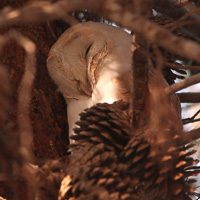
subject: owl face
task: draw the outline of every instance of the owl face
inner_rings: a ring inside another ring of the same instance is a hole
[[[64,96],[66,100],[73,99],[86,99],[92,95],[92,92],[98,82],[103,75],[105,82],[109,81],[113,76],[117,77],[121,74],[130,71],[131,61],[131,36],[119,28],[113,27],[105,24],[92,22],[87,22],[76,25],[65,31],[51,49],[47,61],[47,67],[50,75],[57,85],[59,90]]]

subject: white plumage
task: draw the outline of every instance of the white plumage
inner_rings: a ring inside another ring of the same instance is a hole
[[[87,22],[76,25],[65,31],[55,44],[53,46],[50,51],[47,63],[48,70],[52,78],[58,86],[58,88],[65,98],[68,106],[69,135],[73,135],[73,128],[75,127],[75,123],[79,118],[79,113],[88,107],[100,102],[112,103],[117,100],[123,99],[124,100],[129,100],[130,82],[131,58],[131,35],[119,28],[100,23],[91,22]]]

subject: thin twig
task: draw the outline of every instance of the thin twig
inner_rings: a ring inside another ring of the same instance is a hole
[[[195,119],[195,118],[200,112],[200,110],[198,110],[192,117],[183,119],[182,122],[184,125],[186,124],[195,122],[200,121],[200,119]]]
[[[165,26],[165,28],[170,29],[168,30],[173,31],[179,28],[182,28],[183,26],[194,25],[199,23],[200,22],[200,18],[198,21],[192,21],[190,20],[179,22],[172,24],[172,23],[168,25]]]
[[[54,40],[57,41],[58,38],[53,30],[53,29],[49,21],[47,21],[47,26]]]
[[[97,13],[108,19],[117,23],[123,27],[125,27],[134,31],[141,35],[142,37],[150,43],[154,43],[165,48],[170,51],[174,53],[194,60],[200,63],[200,48],[199,44],[189,40],[178,37],[174,35],[169,31],[162,27],[150,21],[146,18],[140,15],[135,14],[124,10],[122,6],[116,2],[111,0],[101,0],[97,1],[91,0],[75,0],[71,1],[67,0],[61,0],[57,2],[52,4],[48,2],[35,2],[23,8],[8,11],[8,8],[4,8],[0,13],[0,27],[4,27],[19,24],[33,22],[39,22],[61,18],[65,17],[67,13],[77,10],[88,9]]]
[[[154,0],[154,9],[174,19],[175,20],[182,18],[182,19],[187,17],[187,19],[192,21],[195,22],[200,20],[200,16],[198,14],[194,13],[191,14],[189,9],[178,1],[174,0]],[[185,32],[189,35],[193,37],[198,41],[200,41],[200,34],[199,29],[200,31],[200,27],[199,23],[195,23],[197,24],[185,25],[182,27]]]
[[[164,66],[170,67],[170,68],[175,69],[179,69],[194,70],[199,71],[200,70],[200,66],[186,66],[176,63],[174,63],[164,62]]]
[[[185,121],[183,121],[183,125],[196,122],[200,121],[200,118],[196,119],[189,119],[188,117],[186,121],[186,119],[182,119]]]
[[[195,84],[200,82],[200,73],[197,74],[192,76],[177,83],[173,84],[165,89],[165,92],[169,95],[174,93],[180,90],[188,87]]]
[[[180,8],[182,8],[183,13],[179,16],[181,18],[178,18],[178,15],[175,19],[175,16],[174,19],[176,21],[174,21],[168,24],[166,24],[166,28],[169,28],[171,31],[176,29],[180,27],[181,28],[185,28],[182,26],[192,25],[196,24],[197,26],[200,19],[200,17],[198,20],[198,18],[194,20],[193,18],[192,20],[192,16],[196,15],[194,14],[199,14],[198,11],[199,11],[198,9],[194,9],[194,8],[191,10],[187,8],[186,9],[183,5],[179,5],[173,8],[176,10],[177,8],[178,12],[181,10]],[[163,12],[165,13],[164,9]]]

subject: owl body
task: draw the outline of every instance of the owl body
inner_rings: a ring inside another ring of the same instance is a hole
[[[102,23],[87,22],[76,25],[65,31],[51,49],[49,55],[47,62],[47,65],[49,73],[57,85],[59,90],[64,95],[67,104],[69,131],[69,135],[73,135],[73,129],[75,126],[75,122],[79,120],[79,113],[85,109],[97,103],[101,103],[105,102],[110,103],[122,99],[126,101],[129,101],[130,85],[131,57],[131,36],[122,29],[107,25]]]

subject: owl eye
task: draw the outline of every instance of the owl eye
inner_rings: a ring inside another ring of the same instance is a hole
[[[90,49],[91,49],[92,45],[93,44],[89,45],[86,51],[85,56],[86,58],[88,54]]]

